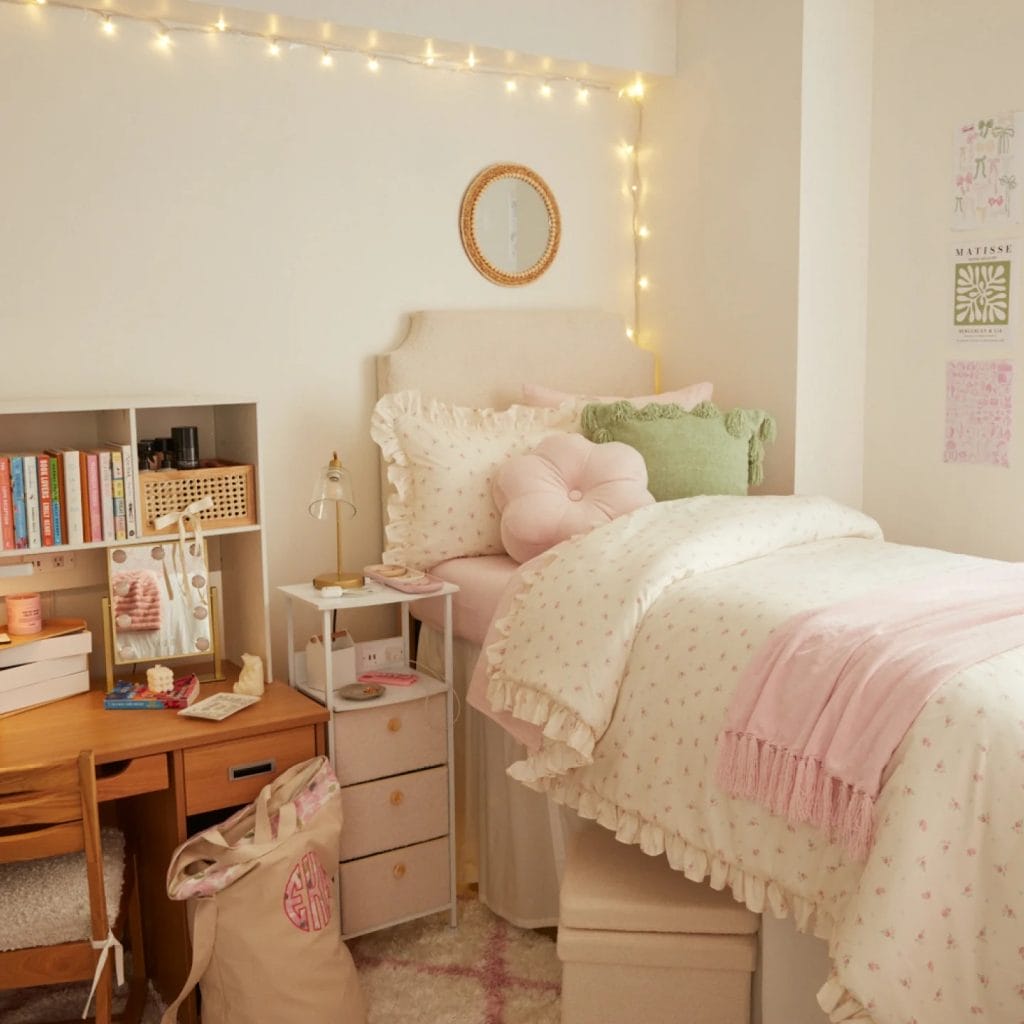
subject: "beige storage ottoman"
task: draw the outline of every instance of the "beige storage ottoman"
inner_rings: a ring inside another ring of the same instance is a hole
[[[662,857],[647,856],[639,848],[620,843],[611,832],[593,825],[575,836],[568,854],[561,892],[557,950],[563,967],[561,1024],[749,1024],[752,975],[755,965],[759,917],[732,899],[730,891],[716,892],[706,885],[690,882]]]

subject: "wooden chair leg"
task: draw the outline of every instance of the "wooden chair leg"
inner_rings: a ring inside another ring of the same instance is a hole
[[[113,969],[112,956],[108,954],[96,991],[94,1000],[95,1024],[111,1024],[112,1018],[112,987]]]
[[[127,925],[126,930],[131,952],[132,966],[125,1007],[120,1017],[121,1024],[139,1024],[145,1005],[148,993],[148,986],[142,929],[141,909],[137,876],[134,857],[129,857],[126,868],[128,875],[125,883],[131,886],[128,892]]]

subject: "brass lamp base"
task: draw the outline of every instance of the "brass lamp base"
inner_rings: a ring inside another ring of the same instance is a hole
[[[331,572],[317,575],[313,581],[314,588],[321,589],[328,587],[356,588],[364,586],[365,580],[362,574],[347,572]]]

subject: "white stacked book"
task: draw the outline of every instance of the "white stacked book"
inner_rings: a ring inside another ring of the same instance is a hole
[[[84,692],[89,689],[88,656],[92,648],[92,635],[85,627],[85,620],[47,620],[41,633],[28,637],[12,637],[9,643],[0,645],[0,715]]]

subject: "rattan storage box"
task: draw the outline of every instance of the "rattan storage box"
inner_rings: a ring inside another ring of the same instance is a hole
[[[155,519],[168,513],[179,512],[195,501],[208,495],[213,499],[213,508],[197,514],[205,529],[229,528],[257,524],[254,491],[254,469],[253,465],[239,464],[189,470],[142,471],[138,476],[140,499],[142,534],[147,536],[177,532],[176,523],[159,530],[153,526]]]
[[[716,892],[706,885],[692,882],[669,866],[664,857],[647,856],[639,848],[618,842],[611,831],[591,825],[572,839],[562,883],[557,948],[562,965],[561,1024],[681,1024],[749,1024],[752,982],[760,917],[736,902],[728,891]]]

